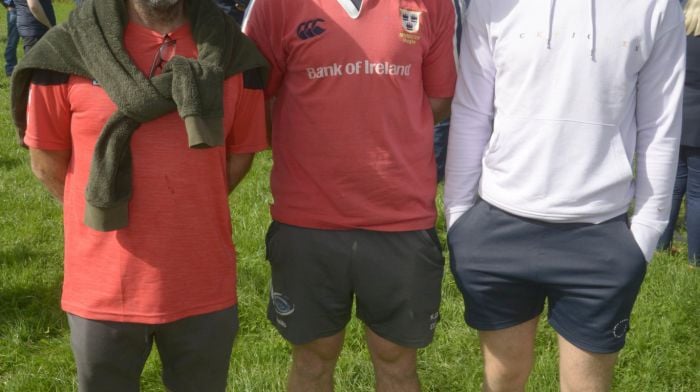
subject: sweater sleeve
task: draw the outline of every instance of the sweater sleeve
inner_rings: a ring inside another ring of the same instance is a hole
[[[488,7],[488,1],[472,1],[468,10],[461,43],[457,83],[453,100],[446,167],[446,176],[444,196],[446,221],[448,228],[465,212],[474,205],[482,169],[482,155],[491,135],[494,112],[495,67],[489,33],[489,26],[483,17],[484,7]]]
[[[634,212],[631,222],[631,230],[647,261],[651,260],[658,240],[668,221],[678,156],[678,150],[681,128],[681,108],[685,70],[685,58],[686,44],[682,12],[678,1],[668,1],[667,9],[657,30],[658,34],[648,60],[639,73],[638,80],[636,118],[638,127],[636,149],[636,172]]]

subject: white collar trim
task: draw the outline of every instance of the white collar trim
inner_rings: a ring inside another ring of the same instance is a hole
[[[337,0],[338,2],[352,19],[356,19],[358,18],[363,7],[365,2],[369,0],[363,0],[361,3],[359,11],[351,0]]]

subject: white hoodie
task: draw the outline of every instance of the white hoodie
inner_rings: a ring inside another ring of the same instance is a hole
[[[667,221],[677,161],[680,132],[680,116],[685,64],[685,39],[682,10],[678,0],[472,0],[467,13],[462,41],[458,83],[453,102],[446,171],[445,204],[448,227],[474,204],[477,192],[487,202],[515,215],[550,222],[580,222],[599,223],[626,212],[634,198],[634,213],[631,223],[632,232],[648,262]]]

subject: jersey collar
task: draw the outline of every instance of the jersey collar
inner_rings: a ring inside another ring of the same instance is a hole
[[[365,4],[368,0],[364,0],[361,2],[360,9],[358,10],[352,0],[337,0],[338,2],[352,19],[357,19],[359,16]]]

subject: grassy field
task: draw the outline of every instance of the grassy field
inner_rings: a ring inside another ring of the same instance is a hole
[[[26,151],[17,147],[9,114],[8,81],[3,77],[0,81],[0,280],[0,391],[15,392],[70,391],[77,390],[65,316],[59,308],[62,274],[62,232],[60,208],[33,178],[29,170]],[[632,317],[632,329],[620,358],[614,382],[614,391],[682,391],[691,392],[700,391],[700,271],[687,268],[686,255],[657,254],[650,268]],[[238,252],[240,314],[241,328],[234,350],[229,378],[230,391],[282,391],[289,360],[289,347],[276,333],[265,317],[269,268],[264,258],[263,238],[269,221],[268,205],[271,201],[268,184],[268,175],[271,164],[269,152],[257,156],[253,170],[230,199],[235,227],[234,234]],[[479,349],[475,331],[467,328],[462,320],[462,299],[451,277],[447,273],[443,288],[442,320],[437,329],[435,342],[419,354],[419,369],[425,391],[479,391],[481,382]],[[360,325],[352,321],[336,376],[337,391],[372,391],[373,379],[368,353],[363,343]],[[555,334],[543,319],[538,337],[536,365],[528,387],[529,391],[557,391],[557,358]],[[162,391],[157,355],[153,355],[143,372],[143,391]],[[72,5],[54,2],[61,20]],[[6,31],[3,17],[0,31]],[[4,33],[0,43],[4,48]]]

